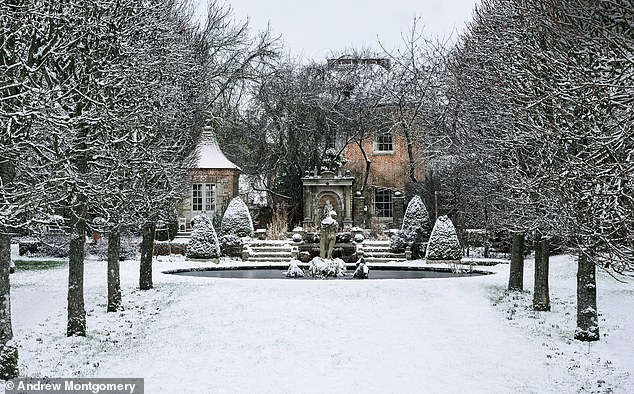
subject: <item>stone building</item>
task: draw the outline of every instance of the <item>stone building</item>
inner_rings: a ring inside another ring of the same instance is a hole
[[[188,196],[181,204],[178,210],[179,222],[179,231],[189,231],[191,227],[191,219],[195,216],[203,213],[212,218],[223,213],[232,198],[238,196],[239,186],[240,168],[229,160],[223,153],[217,144],[213,130],[210,126],[204,126],[201,143],[198,149],[198,158],[195,166],[189,173],[189,191]]]

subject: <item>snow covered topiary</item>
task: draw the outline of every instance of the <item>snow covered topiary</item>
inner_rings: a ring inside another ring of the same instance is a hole
[[[400,231],[390,237],[390,251],[394,253],[402,253],[408,245],[407,240],[403,232],[404,231]]]
[[[253,224],[251,216],[247,206],[239,197],[235,197],[229,204],[222,219],[221,226],[221,233],[224,235],[233,234],[239,237],[252,237],[254,232]]]
[[[440,216],[436,221],[430,236],[425,258],[428,260],[459,260],[462,256],[462,252],[456,231],[451,220],[446,216]]]
[[[412,249],[418,250],[417,246],[428,234],[429,222],[430,220],[428,212],[420,196],[414,196],[410,201],[405,212],[403,222],[400,231],[392,236],[390,242],[390,251],[398,253],[403,252],[407,246],[412,247]]]
[[[241,238],[233,234],[229,234],[227,235],[223,235],[218,238],[220,250],[222,255],[225,256],[239,257],[243,248],[244,240],[249,238]]]
[[[401,230],[406,241],[410,245],[414,242],[420,242],[425,235],[426,237],[429,226],[430,219],[429,214],[420,196],[414,196],[410,201],[405,212],[402,225]]]
[[[190,241],[187,248],[186,255],[189,258],[198,258],[202,259],[217,258],[220,256],[220,251],[218,239],[214,228],[211,219],[204,215],[198,215],[192,219],[193,227]]]
[[[229,234],[218,237],[219,243],[221,250],[221,251],[225,248],[243,247],[242,246],[242,239],[239,237],[233,234]]]

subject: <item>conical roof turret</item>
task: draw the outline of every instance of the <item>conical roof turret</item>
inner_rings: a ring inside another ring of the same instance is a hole
[[[240,170],[240,168],[226,157],[218,145],[213,128],[209,125],[204,125],[200,144],[197,149],[198,157],[195,168],[204,169],[235,169]]]

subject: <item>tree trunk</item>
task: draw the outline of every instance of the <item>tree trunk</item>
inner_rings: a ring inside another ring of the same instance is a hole
[[[9,276],[11,261],[11,236],[6,233],[0,233],[0,299],[4,300],[0,305],[0,379],[6,380],[14,378],[18,376],[18,350],[16,345],[13,341],[11,314],[10,291],[10,280]]]
[[[122,310],[120,280],[120,229],[116,227],[110,230],[108,237],[108,272],[107,277],[108,297],[107,312],[114,312]]]
[[[359,139],[361,140],[356,140],[356,144],[357,144],[364,158],[365,164],[365,169],[363,177],[363,181],[361,185],[360,191],[363,193],[365,190],[367,185],[372,162],[371,161],[368,156],[364,148],[362,143],[363,139]]]
[[[86,336],[86,316],[84,304],[84,295],[83,291],[84,277],[84,255],[85,233],[86,224],[84,219],[77,219],[72,227],[73,231],[71,235],[69,257],[68,307],[67,336]]]
[[[10,294],[11,249],[11,236],[8,229],[0,227],[0,299],[5,301],[0,303],[0,379],[7,380],[18,376],[18,350],[16,345],[13,341]],[[15,163],[11,158],[0,163],[0,183],[6,187],[15,179]],[[3,139],[0,143],[6,143]],[[6,201],[4,197],[2,201]]]
[[[410,181],[414,183],[418,183],[415,172],[416,167],[415,164],[415,156],[413,150],[413,143],[410,136],[409,127],[407,126],[403,126],[403,131],[406,138],[407,148],[409,167],[409,175]]]
[[[517,291],[523,291],[524,256],[525,242],[525,238],[524,233],[513,233],[512,249],[509,278],[508,290]]]
[[[86,336],[86,316],[84,300],[84,261],[85,253],[84,249],[85,243],[87,208],[88,195],[76,185],[68,196],[70,200],[76,199],[78,203],[72,210],[72,216],[69,257],[69,267],[67,309],[68,316],[67,325],[67,336]],[[75,140],[78,147],[77,155],[72,161],[76,166],[76,173],[79,178],[88,173],[88,148],[86,142],[88,138],[88,126],[80,122],[77,129],[77,136]],[[82,119],[84,104],[77,104],[73,116],[78,119]]]
[[[535,267],[534,286],[533,309],[537,311],[550,311],[549,286],[548,280],[549,272],[549,242],[547,238],[542,238],[541,234],[537,233],[535,241]]]
[[[143,238],[141,245],[140,275],[139,280],[139,285],[141,290],[147,290],[153,288],[152,277],[152,268],[153,248],[155,225],[155,223],[149,221],[143,224],[142,233]]]
[[[600,339],[598,320],[596,296],[596,265],[590,260],[586,251],[581,251],[579,255],[577,277],[577,325],[574,336],[576,340],[587,341],[596,341]],[[589,256],[594,256],[591,252]]]

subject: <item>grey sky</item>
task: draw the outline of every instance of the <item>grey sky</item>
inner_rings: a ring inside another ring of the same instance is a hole
[[[379,50],[378,39],[390,50],[402,42],[401,33],[409,30],[415,17],[421,17],[420,25],[425,25],[424,31],[427,36],[448,36],[457,31],[462,30],[466,22],[470,20],[474,6],[480,0],[323,0],[315,1],[293,0],[226,0],[234,10],[236,17],[243,19],[248,16],[253,30],[264,30],[269,22],[275,34],[280,35],[293,55],[308,58],[321,59],[350,48]],[[197,0],[203,4],[207,0]]]

